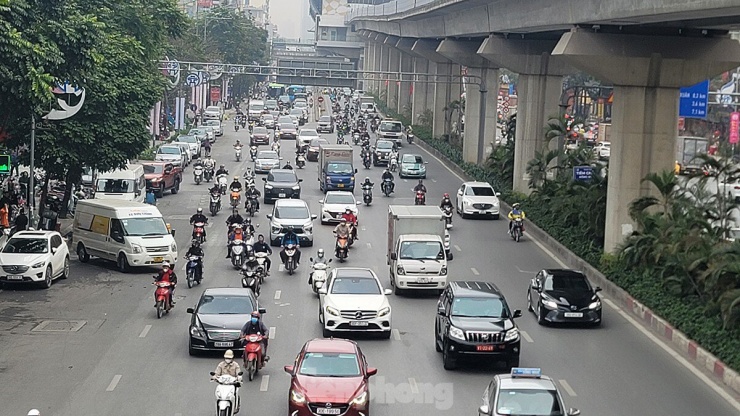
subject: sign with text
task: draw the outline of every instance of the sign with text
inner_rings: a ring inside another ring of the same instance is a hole
[[[730,114],[729,133],[729,144],[737,144],[740,140],[740,112],[734,112]]]
[[[683,88],[680,89],[679,117],[694,118],[699,118],[703,119],[707,117],[707,112],[709,92],[709,79],[692,86]]]
[[[9,174],[11,170],[11,157],[8,155],[0,155],[0,174]]]
[[[217,86],[211,86],[210,91],[210,96],[211,102],[215,103],[220,101],[221,99],[221,88]]]
[[[588,181],[592,179],[593,170],[591,166],[575,166],[573,169],[573,181]]]

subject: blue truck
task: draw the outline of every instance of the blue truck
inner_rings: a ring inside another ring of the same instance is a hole
[[[355,187],[355,175],[357,172],[353,165],[353,148],[347,144],[340,145],[332,144],[321,144],[319,148],[318,163],[318,179],[320,186],[320,190],[325,193],[331,190],[343,190],[353,192]]]

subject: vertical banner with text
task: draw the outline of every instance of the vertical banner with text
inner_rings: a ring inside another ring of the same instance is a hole
[[[730,114],[729,135],[729,144],[737,144],[740,140],[740,112],[734,112]]]
[[[210,89],[210,97],[211,105],[218,105],[221,99],[221,87],[219,86],[211,86]]]

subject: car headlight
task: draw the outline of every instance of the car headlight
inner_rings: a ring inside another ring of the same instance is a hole
[[[265,189],[273,189],[273,186],[269,184],[266,184],[265,187]]]
[[[595,301],[590,304],[589,304],[588,308],[591,309],[597,309],[601,308],[601,303],[600,299],[596,299]]]
[[[136,244],[132,244],[132,249],[134,254],[138,254],[143,252],[143,250],[141,246]]]
[[[326,312],[331,315],[336,316],[340,316],[340,312],[336,309],[330,306],[327,306],[326,308]]]
[[[405,273],[404,268],[402,266],[398,266],[397,269],[397,274],[400,275],[404,275]]]
[[[271,226],[271,233],[276,234],[280,232],[281,227],[277,226]]]
[[[500,205],[499,201],[497,201],[492,204],[494,206],[498,206]]]
[[[171,250],[172,252],[176,252],[177,250],[177,246],[175,242],[174,241],[171,245]]]
[[[195,337],[205,338],[205,335],[200,325],[196,322],[196,324],[192,326],[191,325],[190,332],[191,336],[197,336]]]
[[[504,342],[512,341],[518,339],[519,337],[519,332],[517,328],[513,328],[506,332],[505,339],[504,337]]]
[[[292,190],[300,190],[300,186],[298,185],[294,186],[293,185]]]
[[[546,307],[550,309],[557,309],[558,307],[557,303],[551,300],[543,299],[542,302],[542,304]]]
[[[310,233],[312,232],[313,226],[311,223],[310,225],[306,225],[303,227],[305,232]]]
[[[352,405],[359,406],[363,406],[367,403],[368,394],[366,390],[352,400],[350,404]]]
[[[42,268],[45,264],[45,262],[43,261],[37,263],[32,265],[31,268],[35,269],[40,268]]]
[[[464,331],[456,327],[450,325],[449,330],[449,336],[456,339],[465,341],[465,335]]]
[[[447,269],[446,267],[442,267],[440,270],[439,274],[442,276],[447,275]]]
[[[463,205],[467,206],[470,205],[470,201],[465,199],[463,199]]]
[[[291,401],[298,404],[305,403],[306,399],[305,400],[305,395],[298,391],[294,389],[291,389],[290,393],[290,397]]]
[[[379,317],[385,316],[389,314],[391,310],[390,307],[385,307],[381,309],[378,314]]]

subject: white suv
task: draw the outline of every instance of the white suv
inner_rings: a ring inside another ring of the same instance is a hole
[[[323,326],[323,336],[327,338],[332,336],[333,332],[365,332],[380,333],[383,338],[388,339],[391,334],[391,307],[386,297],[393,292],[389,289],[384,289],[375,273],[370,268],[334,268],[328,278],[328,287],[319,289],[319,321]]]
[[[3,284],[22,283],[33,283],[38,284],[45,288],[51,287],[53,280],[57,278],[66,279],[69,275],[69,252],[66,244],[59,233],[55,231],[22,231],[13,235],[6,243],[0,252],[0,266],[2,270],[0,280]]]
[[[299,199],[277,199],[275,203],[272,214],[268,214],[267,217],[270,221],[270,229],[269,233],[270,243],[274,246],[279,246],[282,238],[289,228],[295,232],[299,240],[301,246],[313,246],[313,222],[317,217],[317,215],[312,215],[306,202]]]

